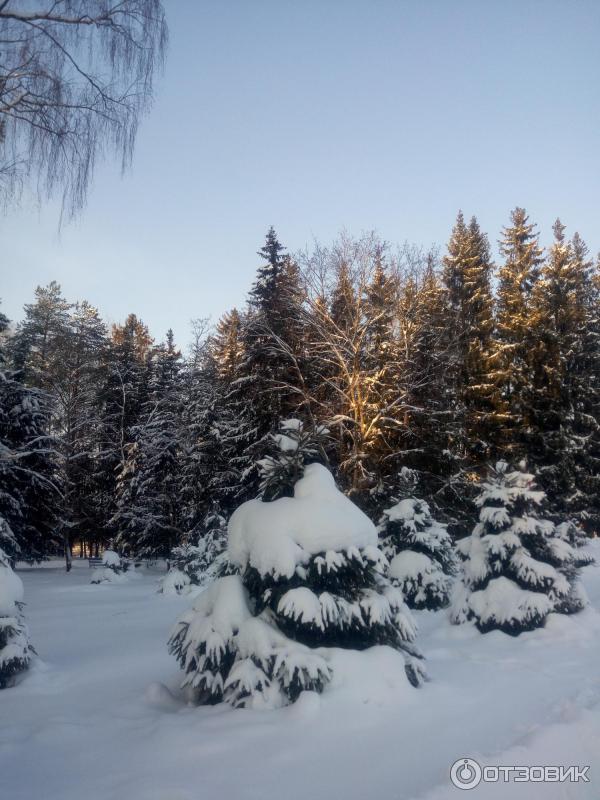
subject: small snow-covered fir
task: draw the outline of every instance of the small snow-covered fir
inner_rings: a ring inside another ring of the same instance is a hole
[[[427,502],[413,497],[407,497],[384,511],[380,522],[381,548],[390,562],[389,577],[402,591],[408,606],[413,608],[435,610],[449,605],[452,576],[456,573],[456,558],[453,551],[451,538],[444,525],[434,520]]]
[[[184,684],[194,688],[203,702],[226,701],[236,706],[277,706],[296,699],[302,690],[321,690],[331,678],[326,647],[343,647],[361,650],[376,644],[388,644],[404,652],[408,677],[416,686],[424,676],[419,654],[413,646],[416,630],[400,590],[385,578],[386,559],[377,546],[377,531],[369,519],[336,488],[331,472],[317,463],[306,466],[303,477],[296,483],[293,497],[282,497],[269,503],[256,499],[243,504],[234,512],[229,524],[228,557],[241,574],[223,577],[209,586],[175,625],[168,644],[186,673]]]
[[[11,568],[7,555],[0,548],[0,690],[13,684],[17,675],[28,668],[33,650],[29,642],[29,634],[22,615],[23,599],[24,594],[22,581]]]
[[[102,559],[102,566],[94,570],[91,581],[92,584],[109,583],[124,583],[127,579],[126,573],[129,567],[129,562],[121,558],[117,552],[107,549],[104,553]]]
[[[190,591],[194,586],[205,586],[229,571],[227,552],[227,528],[225,519],[221,514],[209,513],[204,521],[204,529],[199,538],[197,545],[187,543],[173,549],[170,560],[171,567],[168,574],[162,579],[159,591],[168,594],[184,594]]]
[[[171,568],[167,574],[160,580],[159,592],[168,595],[176,595],[187,594],[190,590],[192,584],[188,575],[184,572],[176,568]]]
[[[575,550],[575,562],[577,567],[580,568],[591,565],[595,563],[594,557],[589,552],[587,548],[589,544],[590,540],[578,524],[572,520],[565,520],[556,525],[556,538],[566,543]]]
[[[546,495],[535,488],[534,476],[521,469],[511,471],[505,462],[499,462],[483,484],[476,503],[480,510],[478,522],[471,535],[457,542],[457,551],[463,562],[461,580],[454,599],[451,616],[454,623],[461,623],[472,619],[481,632],[497,629],[513,635],[542,626],[551,611],[571,613],[583,607],[585,599],[579,589],[577,579],[576,551],[567,541],[557,536],[553,522],[542,516]]]

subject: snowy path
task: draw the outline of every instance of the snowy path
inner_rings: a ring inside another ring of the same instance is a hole
[[[322,699],[306,694],[296,706],[273,712],[232,711],[228,708],[187,708],[151,686],[160,681],[175,691],[181,676],[165,645],[170,626],[188,600],[154,594],[156,574],[118,586],[89,586],[89,570],[78,566],[71,574],[47,567],[22,571],[32,638],[42,660],[18,687],[0,693],[0,796],[1,800],[223,800],[284,798],[288,800],[366,800],[372,798],[444,800],[448,798],[594,798],[600,798],[600,614],[591,608],[574,618],[551,617],[546,629],[514,639],[498,633],[482,636],[469,628],[450,627],[443,614],[420,614],[420,645],[427,656],[432,681],[417,692],[407,685],[398,655],[384,647],[362,654],[337,653],[335,657],[336,679]],[[591,764],[591,784],[483,784],[467,795],[450,786],[449,767],[460,756],[472,756],[487,764]],[[595,607],[600,609],[600,567],[590,567],[584,572],[584,582]]]

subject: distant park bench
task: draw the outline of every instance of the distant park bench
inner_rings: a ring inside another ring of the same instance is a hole
[[[89,568],[97,568],[103,566],[103,557],[91,557],[87,559],[88,561]],[[140,566],[156,563],[152,560],[143,559],[139,559],[131,563],[130,566],[137,568],[142,567]]]

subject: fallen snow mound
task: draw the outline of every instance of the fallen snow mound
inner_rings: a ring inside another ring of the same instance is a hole
[[[306,563],[311,555],[330,550],[339,551],[377,545],[377,532],[374,525],[363,512],[338,490],[330,472],[321,464],[311,464],[306,467],[304,475],[295,485],[293,498],[284,497],[269,503],[256,499],[246,502],[235,511],[230,520],[228,530],[229,535],[228,552],[231,562],[243,570],[248,564],[264,574],[290,578],[299,564]]]

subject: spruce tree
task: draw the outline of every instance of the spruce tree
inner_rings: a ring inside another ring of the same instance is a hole
[[[114,325],[109,342],[104,354],[98,396],[98,454],[93,481],[93,491],[99,510],[100,537],[105,541],[119,533],[111,524],[117,509],[117,483],[131,464],[135,427],[140,424],[144,404],[148,398],[149,364],[152,341],[147,328],[134,314],[130,314],[123,325]]]
[[[60,437],[60,467],[62,479],[63,495],[61,514],[61,525],[66,543],[70,546],[76,537],[83,542],[94,538],[102,527],[103,514],[102,505],[103,498],[97,492],[96,474],[101,426],[98,398],[102,377],[102,368],[107,346],[107,331],[96,309],[85,301],[73,307],[69,322],[69,332],[65,339],[63,350],[64,383],[60,391],[61,424]]]
[[[247,442],[244,419],[240,420],[239,410],[230,397],[233,375],[223,368],[221,342],[217,342],[211,337],[201,360],[183,370],[182,386],[183,396],[181,426],[182,463],[181,468],[181,499],[185,536],[190,541],[197,541],[203,533],[206,516],[210,513],[219,514],[227,518],[235,507],[235,498],[242,489],[241,477],[236,461]],[[236,336],[226,336],[230,343],[237,341]]]
[[[590,258],[587,246],[577,232],[571,239],[572,267],[576,277],[574,292],[578,310],[576,316],[578,328],[574,332],[572,344],[573,349],[571,357],[567,362],[571,377],[571,388],[573,412],[573,446],[575,454],[574,475],[576,495],[568,499],[566,510],[568,516],[573,516],[591,534],[600,528],[600,284],[596,267]]]
[[[228,384],[236,377],[243,354],[242,338],[242,319],[238,311],[234,308],[222,316],[216,326],[216,330],[210,341],[210,355],[217,377]]]
[[[181,510],[179,501],[180,455],[180,429],[179,422],[181,414],[180,352],[175,347],[171,329],[165,343],[156,348],[151,360],[151,373],[148,398],[142,408],[140,423],[132,430],[133,440],[129,449],[129,456],[119,477],[117,509],[111,523],[118,532],[116,543],[119,548],[139,558],[152,558],[167,557],[181,537]]]
[[[545,493],[535,488],[535,477],[521,469],[512,471],[506,462],[498,462],[482,486],[476,501],[479,512],[479,520],[471,535],[457,542],[457,551],[463,562],[461,591],[457,593],[452,611],[452,621],[459,624],[473,619],[481,633],[498,629],[513,636],[542,626],[551,611],[570,612],[579,610],[583,603],[576,584],[576,554],[571,546],[556,535],[554,523],[544,513]]]
[[[598,395],[597,360],[598,356],[595,323],[594,287],[591,262],[584,244],[577,235],[571,243],[566,239],[564,226],[558,219],[554,226],[554,243],[550,248],[532,298],[531,328],[536,340],[530,351],[532,382],[528,412],[530,420],[526,440],[531,460],[538,472],[541,485],[546,492],[553,512],[570,516],[575,515],[584,523],[589,508],[597,507],[595,492],[598,485],[596,472]]]
[[[277,432],[271,434],[267,454],[257,462],[261,478],[260,487],[260,498],[268,502],[286,496],[293,496],[294,486],[304,473],[305,468],[309,463],[327,461],[326,452],[330,445],[329,431],[322,425],[307,425],[295,417],[280,421]]]
[[[529,424],[528,403],[531,391],[530,353],[535,344],[531,333],[532,293],[539,276],[543,257],[543,250],[539,245],[539,236],[523,208],[517,207],[511,214],[511,225],[505,228],[499,246],[504,261],[498,271],[498,279],[494,365],[499,391],[505,411],[502,444],[506,452],[521,456],[525,454],[525,430]]]
[[[265,244],[257,254],[266,262],[258,268],[256,280],[249,294],[248,309],[241,332],[242,356],[229,387],[227,401],[232,407],[238,420],[237,445],[232,461],[240,476],[240,491],[236,500],[254,495],[258,487],[259,478],[254,465],[268,435],[279,419],[293,413],[302,402],[299,362],[302,358],[302,320],[301,307],[303,295],[297,266],[289,256],[285,256],[273,228],[268,231]]]
[[[481,231],[475,217],[467,225],[460,211],[448,245],[442,277],[446,291],[448,322],[448,337],[452,353],[449,362],[451,368],[450,377],[454,409],[452,415],[447,447],[454,473],[449,479],[446,493],[449,518],[455,518],[458,526],[470,523],[469,514],[465,515],[464,501],[471,501],[474,478],[483,465],[497,450],[503,418],[503,413],[495,381],[492,338],[494,324],[493,315],[493,301],[490,284],[492,265],[487,237]]]
[[[49,415],[49,428],[56,437],[58,464],[62,494],[61,506],[57,529],[62,534],[68,569],[70,562],[70,549],[74,536],[82,537],[98,527],[97,505],[93,501],[92,484],[98,443],[96,439],[97,395],[99,371],[106,339],[106,331],[97,311],[86,301],[72,305],[63,298],[58,284],[52,282],[48,287],[36,289],[36,302],[25,307],[25,320],[19,325],[10,345],[12,360],[27,384],[44,393],[44,403]]]
[[[427,496],[436,497],[448,510],[457,503],[452,485],[448,485],[448,478],[460,473],[463,460],[462,450],[457,445],[464,433],[464,415],[463,400],[456,394],[455,355],[453,343],[449,338],[450,314],[445,291],[436,268],[434,255],[429,253],[422,277],[418,280],[407,282],[402,289],[400,306],[402,337],[401,344],[406,354],[404,360],[399,360],[400,370],[397,379],[398,391],[405,394],[405,408],[400,419],[401,425],[394,473],[387,479],[388,486],[382,494],[383,505],[379,508],[379,514],[400,488],[396,479],[405,467],[416,474],[418,483]],[[407,311],[411,314],[407,322]]]
[[[465,409],[464,445],[467,457],[479,463],[492,453],[497,421],[497,400],[493,376],[491,342],[494,324],[493,317],[493,302],[490,284],[492,265],[487,237],[480,229],[475,217],[466,225],[460,212],[448,246],[448,253],[445,257],[443,277],[446,288],[451,318],[451,334],[456,352],[456,364],[457,396],[462,399]]]
[[[396,334],[399,284],[396,276],[392,274],[383,257],[383,247],[377,246],[375,252],[375,266],[371,280],[366,287],[362,308],[365,319],[365,337],[361,355],[361,381],[369,389],[365,395],[364,412],[367,419],[373,423],[374,432],[369,445],[369,457],[365,467],[372,475],[372,482],[376,485],[382,485],[392,466],[393,456],[402,422],[406,396],[403,384],[403,375],[406,364],[404,352]]]
[[[58,552],[60,539],[58,534],[61,504],[61,486],[58,465],[58,442],[49,432],[51,416],[47,394],[33,388],[27,388],[13,375],[0,376],[0,437],[4,458],[0,467],[6,480],[0,502],[5,507],[0,510],[13,532],[17,551],[8,554],[29,562],[39,561]]]
[[[241,505],[229,522],[228,556],[241,574],[224,577],[209,586],[175,625],[168,645],[186,673],[184,685],[195,688],[199,700],[212,703],[224,700],[235,706],[272,707],[295,701],[303,690],[321,691],[332,677],[325,647],[342,647],[361,650],[376,644],[389,644],[405,654],[407,675],[416,686],[424,675],[412,642],[416,633],[400,591],[389,584],[383,574],[385,559],[378,548],[375,528],[364,514],[336,489],[332,475],[319,463],[307,465],[302,478],[296,483],[293,497],[282,497],[269,503],[256,499]]]
[[[0,323],[0,545],[8,558],[15,562],[17,558],[31,562],[38,561],[57,551],[58,543],[57,532],[60,495],[60,484],[57,465],[57,442],[50,432],[50,405],[47,393],[24,385],[21,380],[22,373],[10,369],[3,335],[8,325],[6,317],[1,314]]]
[[[102,558],[102,566],[94,570],[91,580],[91,584],[116,583],[123,583],[126,579],[126,574],[129,568],[129,562],[121,558],[117,552],[111,549],[104,550]]]
[[[219,577],[228,573],[229,568],[226,551],[227,543],[227,526],[225,518],[217,512],[209,513],[204,518],[202,527],[196,544],[188,541],[176,547],[172,550],[169,562],[170,566],[169,572],[161,583],[161,592],[168,594],[180,594],[188,592],[192,587],[207,585]]]
[[[409,493],[384,511],[379,524],[380,546],[390,564],[388,573],[392,583],[400,588],[409,608],[436,610],[446,607],[449,603],[453,577],[457,571],[456,558],[453,551],[452,540],[445,526],[434,519],[427,502]]]
[[[0,690],[14,685],[17,676],[28,668],[34,650],[29,641],[28,630],[22,615],[23,599],[23,585],[21,579],[12,571],[9,556],[0,548]]]

